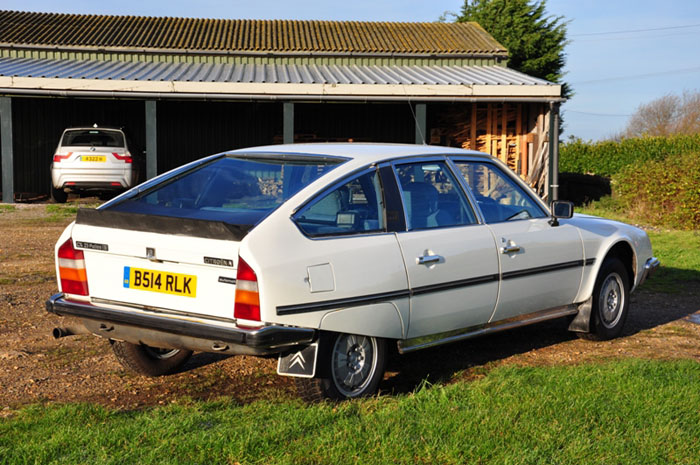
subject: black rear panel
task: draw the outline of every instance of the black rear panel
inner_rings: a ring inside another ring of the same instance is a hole
[[[119,229],[206,238],[238,241],[242,240],[253,227],[253,225],[234,225],[219,221],[189,218],[183,218],[109,210],[86,209],[80,208],[77,213],[76,224]]]

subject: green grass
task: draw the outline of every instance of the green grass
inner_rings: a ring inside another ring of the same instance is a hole
[[[43,463],[138,464],[183,463],[317,463],[340,464],[360,463],[601,464],[697,464],[700,453],[700,364],[690,360],[670,362],[630,360],[604,364],[563,367],[501,367],[477,381],[425,388],[414,394],[334,404],[305,405],[298,401],[261,402],[241,407],[225,401],[168,406],[140,411],[113,411],[89,405],[31,406],[0,422],[0,462],[4,464]]]
[[[651,241],[654,255],[660,260],[661,266],[655,275],[643,285],[643,288],[653,292],[673,293],[684,292],[686,282],[700,283],[700,232],[656,228],[647,231]],[[621,210],[618,204],[611,197],[607,197],[576,210],[582,213],[603,217],[628,223],[634,223]]]
[[[79,206],[72,204],[47,204],[46,207],[46,212],[52,215],[58,215],[65,216],[74,215],[77,213]]]
[[[67,203],[65,204],[47,204],[45,208],[49,216],[36,220],[39,222],[58,222],[70,218],[75,217],[79,208],[95,208],[100,205],[100,203],[82,204]]]
[[[700,283],[700,233],[696,231],[650,231],[649,233],[654,254],[661,262],[661,266],[655,275],[645,283],[644,288],[653,292],[663,292],[672,293],[683,292],[688,282]]]
[[[0,204],[0,213],[8,212],[12,212],[16,211],[16,207],[14,205],[8,204]]]

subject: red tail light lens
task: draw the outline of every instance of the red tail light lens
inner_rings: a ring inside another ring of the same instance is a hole
[[[243,259],[239,257],[236,281],[236,286],[234,312],[234,318],[248,320],[260,321],[260,309],[259,294],[257,276],[253,270]]]
[[[83,251],[77,250],[73,247],[72,239],[70,238],[59,247],[58,254],[59,276],[62,291],[65,293],[85,296],[89,295],[86,271]]]
[[[60,162],[70,157],[72,153],[73,152],[69,152],[69,153],[64,155],[60,154],[54,154],[53,158],[53,162]]]
[[[124,156],[120,155],[117,153],[112,153],[113,156],[118,160],[124,161],[126,163],[132,163],[132,158],[130,153],[128,151]]]

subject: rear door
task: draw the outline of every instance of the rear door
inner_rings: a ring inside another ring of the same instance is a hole
[[[122,131],[97,128],[92,129],[78,129],[66,130],[62,137],[59,149],[60,168],[74,168],[94,171],[119,170],[130,168],[131,156],[127,152],[125,137]]]
[[[487,226],[477,222],[477,218],[458,182],[457,175],[452,172],[445,159],[429,159],[395,164],[395,170],[405,210],[407,231],[397,234],[407,270],[411,295],[408,337],[412,338],[464,328],[486,323],[493,313],[498,291],[498,259],[492,234]]]

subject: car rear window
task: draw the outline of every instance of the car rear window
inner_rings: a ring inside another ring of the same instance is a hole
[[[70,130],[65,132],[62,139],[61,146],[84,146],[107,147],[124,147],[124,138],[122,132],[94,129]]]
[[[253,225],[303,188],[342,163],[346,159],[310,157],[233,157],[229,156],[216,159],[166,180],[138,195],[113,205],[108,208],[117,211],[219,221],[240,225]]]

